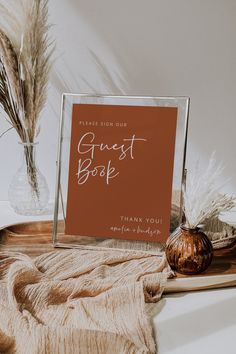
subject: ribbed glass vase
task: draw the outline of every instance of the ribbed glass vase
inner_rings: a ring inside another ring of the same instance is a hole
[[[39,215],[44,211],[47,206],[49,198],[49,191],[46,180],[42,173],[40,171],[37,165],[37,156],[36,151],[38,144],[36,143],[19,143],[22,147],[22,155],[20,168],[17,171],[10,184],[8,194],[9,200],[12,207],[16,213],[23,215]]]
[[[198,274],[206,270],[210,265],[212,260],[213,254],[213,248],[211,242],[208,238],[206,234],[197,227],[193,229],[187,227],[182,225],[172,237],[168,240],[166,248],[166,256],[169,264],[172,269],[177,272],[188,275],[193,275]]]

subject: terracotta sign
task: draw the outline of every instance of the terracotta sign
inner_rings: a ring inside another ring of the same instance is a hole
[[[173,107],[130,106],[85,104],[74,104],[73,109],[71,139],[69,169],[69,175],[65,233],[70,235],[90,236],[136,240],[143,240],[156,242],[165,241],[169,235],[173,173],[176,134],[177,114],[177,108]]]

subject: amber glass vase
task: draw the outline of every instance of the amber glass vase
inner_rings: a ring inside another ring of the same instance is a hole
[[[210,241],[204,232],[199,228],[190,229],[185,226],[181,226],[173,236],[168,240],[166,248],[166,256],[170,266],[174,271],[184,274],[189,275],[199,274],[207,269],[211,263],[213,255],[213,249],[212,245]]]

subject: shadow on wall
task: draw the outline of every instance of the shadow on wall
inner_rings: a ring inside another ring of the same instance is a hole
[[[81,74],[77,76],[74,76],[69,64],[66,63],[66,58],[61,56],[60,61],[61,67],[63,64],[63,72],[56,67],[52,69],[51,78],[51,82],[53,86],[60,95],[63,93],[82,93],[105,94],[124,95],[128,90],[128,83],[120,73],[117,74],[115,81],[110,69],[104,64],[97,54],[92,51],[93,50],[88,49],[88,52],[91,59],[91,62],[94,67],[97,74],[97,81],[103,84],[104,88],[104,92],[98,91],[97,87],[90,82],[86,76]]]

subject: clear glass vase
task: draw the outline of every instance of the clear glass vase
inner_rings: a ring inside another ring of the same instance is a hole
[[[49,199],[49,191],[45,177],[41,173],[38,168],[36,158],[36,151],[37,143],[19,143],[22,147],[22,154],[21,165],[12,180],[10,184],[8,194],[10,203],[15,212],[22,215],[37,215],[42,214],[47,206]]]

